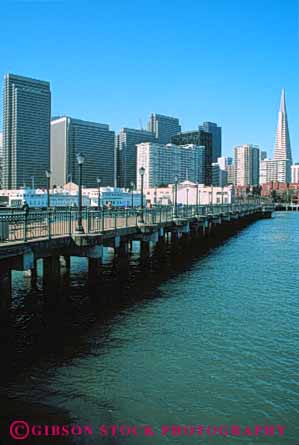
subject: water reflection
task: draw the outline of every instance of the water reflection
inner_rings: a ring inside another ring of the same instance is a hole
[[[118,273],[124,266],[125,259],[114,261],[111,250],[106,252],[101,280],[90,286],[87,282],[87,262],[83,259],[73,259],[71,277],[63,276],[63,280],[69,280],[69,290],[55,293],[53,299],[43,295],[40,270],[36,289],[30,289],[30,281],[15,273],[15,288],[11,324],[2,330],[3,353],[6,358],[3,369],[7,373],[2,388],[16,404],[32,402],[32,409],[27,405],[23,410],[30,414],[41,403],[49,407],[49,412],[61,408],[70,418],[93,423],[149,423],[157,430],[162,423],[233,423],[282,422],[288,426],[288,434],[283,443],[294,443],[298,429],[298,377],[297,373],[298,335],[297,285],[299,276],[295,266],[298,247],[298,215],[277,216],[271,221],[260,221],[223,243],[214,238],[214,247],[192,244],[186,251],[182,248],[174,254],[168,245],[168,254],[162,260],[157,254],[148,265],[140,263],[138,252],[133,250],[130,260],[130,266],[120,279]],[[163,443],[182,443],[180,438],[166,437]],[[225,443],[215,438],[206,438],[208,443]],[[138,438],[138,444],[151,443],[145,438]],[[110,438],[106,443],[121,443]],[[188,437],[183,443],[195,443]],[[229,439],[250,442],[246,438]]]

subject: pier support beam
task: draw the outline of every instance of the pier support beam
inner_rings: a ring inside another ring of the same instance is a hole
[[[119,244],[119,247],[115,248],[115,253],[120,257],[125,257],[127,256],[129,251],[128,242],[125,240],[121,240]]]
[[[129,253],[132,253],[133,249],[133,240],[129,240],[128,243],[128,249]]]
[[[34,260],[33,265],[34,266],[29,269],[24,271],[24,274],[25,278],[29,278],[31,283],[31,288],[34,289],[36,288],[37,284],[37,260]]]
[[[171,243],[176,243],[178,241],[179,237],[178,231],[176,230],[175,230],[171,232]]]
[[[91,281],[95,281],[96,277],[98,276],[101,269],[101,267],[102,263],[101,258],[95,258],[89,257],[88,260],[88,280]]]
[[[70,270],[71,266],[71,257],[69,256],[60,256],[60,265],[65,268],[65,269]]]
[[[162,241],[160,240],[164,241],[165,233],[164,229],[165,228],[161,227],[158,232],[158,241]]]
[[[140,256],[142,260],[145,260],[149,258],[150,254],[150,241],[145,240],[141,240],[140,243]]]
[[[88,279],[89,285],[90,285],[94,284],[97,279],[99,278],[101,271],[103,252],[103,247],[100,245],[95,245],[90,248],[88,252]]]
[[[8,310],[10,306],[11,300],[11,289],[12,285],[11,270],[7,270],[1,271],[0,269],[0,315],[1,315],[5,314]]]
[[[51,256],[43,259],[43,284],[45,289],[52,289],[58,286],[59,288],[60,280],[60,263],[59,256]]]

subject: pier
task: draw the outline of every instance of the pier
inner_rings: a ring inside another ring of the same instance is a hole
[[[73,209],[54,209],[39,211],[33,209],[28,211],[16,210],[8,210],[0,214],[0,311],[6,311],[9,307],[11,298],[12,284],[11,272],[15,270],[22,271],[35,282],[37,274],[37,260],[43,260],[43,281],[45,289],[54,289],[59,284],[61,264],[70,271],[70,257],[88,257],[88,278],[92,282],[99,273],[104,247],[112,247],[116,258],[128,257],[133,240],[138,241],[140,246],[140,258],[145,262],[149,259],[154,248],[168,240],[174,244],[184,240],[200,240],[212,236],[215,232],[219,237],[225,228],[235,230],[259,219],[272,217],[273,207],[258,203],[250,204],[242,204],[199,206],[162,206],[149,209],[101,210],[85,209],[81,212]]]
[[[278,211],[299,211],[299,203],[295,204],[296,203],[275,203],[275,210]]]

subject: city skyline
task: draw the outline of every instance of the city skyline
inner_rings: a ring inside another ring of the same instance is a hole
[[[74,4],[71,11],[65,7],[68,1],[55,2],[18,2],[18,8],[8,4],[2,9],[3,23],[0,33],[6,44],[1,47],[2,74],[12,72],[35,78],[50,80],[53,93],[53,115],[71,115],[83,120],[108,123],[114,132],[123,127],[140,129],[146,127],[147,116],[152,112],[180,118],[182,128],[186,131],[196,128],[201,121],[217,122],[223,129],[223,154],[230,154],[233,146],[246,143],[257,144],[273,158],[275,140],[277,97],[282,88],[286,89],[288,96],[289,124],[293,149],[294,160],[299,159],[298,150],[299,130],[295,124],[298,120],[298,109],[299,93],[297,89],[298,67],[298,42],[296,1],[288,1],[288,8],[281,8],[279,4],[268,1],[246,3],[241,5],[234,1],[227,5],[216,2],[212,4],[188,1],[183,5],[179,2],[165,2],[157,8],[144,9],[132,2],[124,7],[118,1],[102,5],[89,4],[87,9]],[[12,41],[6,38],[12,25],[19,30]],[[113,32],[107,21],[101,19],[113,16]],[[134,23],[140,25],[137,39]],[[159,29],[159,34],[153,39],[153,29]],[[182,22],[188,23],[187,27],[180,27]],[[28,23],[31,31],[27,32]],[[219,32],[214,33],[215,26]]]
[[[147,132],[149,127],[150,120],[147,121],[139,118],[139,128],[138,125],[130,130]],[[269,158],[275,157],[275,147],[277,143],[277,122],[273,140],[273,146],[265,150],[268,154]],[[4,74],[3,79],[7,75],[22,77],[43,82],[48,82],[51,86],[51,80],[38,79],[37,77],[25,76],[23,74],[9,73]],[[230,147],[222,147],[222,155],[229,156],[232,154],[235,147],[241,144],[234,144]],[[164,117],[179,121],[184,120],[179,116],[167,116],[160,113],[150,112],[149,114],[150,118],[155,115]],[[285,88],[281,88],[279,112],[281,115],[282,105],[283,104],[285,108],[285,97],[286,93]],[[129,128],[124,125],[117,130],[116,131],[112,124],[107,117],[104,121],[114,133],[121,132],[125,128]],[[50,120],[60,119],[71,115],[59,114],[53,112]],[[295,146],[295,151],[292,146],[291,152],[296,154],[292,157],[295,163],[299,158],[299,150],[296,150],[296,143]],[[287,112],[286,114],[285,112],[287,125],[288,141],[292,138],[288,135],[292,132],[289,129]],[[2,116],[0,133],[3,133],[3,102],[0,111],[1,109]],[[222,125],[218,122],[209,122],[204,122],[204,124],[220,125],[220,131]],[[188,130],[181,125],[181,132],[195,131],[191,129]],[[204,128],[202,124],[198,121],[197,127],[200,129]],[[265,147],[262,147],[260,143],[254,144],[249,144],[250,145],[259,145],[262,151]],[[84,122],[86,120],[80,117],[75,118]],[[52,102],[55,94],[52,93]],[[4,80],[2,89],[4,89]],[[97,119],[95,122],[100,123]],[[247,144],[246,140],[243,144]],[[155,133],[154,129],[152,133]]]
[[[224,184],[229,176],[229,168],[221,169],[218,160],[221,153],[221,138],[222,128],[210,121],[198,126],[198,130],[183,132],[178,118],[152,113],[147,124],[148,131],[124,128],[117,136],[107,124],[85,121],[68,117],[51,117],[51,101],[50,82],[38,79],[27,78],[13,74],[5,74],[4,79],[4,94],[3,98],[4,118],[4,150],[1,162],[1,182],[4,188],[13,189],[21,186],[31,180],[40,186],[46,181],[43,173],[52,170],[51,183],[55,185],[63,185],[69,180],[77,181],[78,174],[77,155],[82,152],[90,161],[84,171],[83,181],[91,187],[99,179],[103,186],[112,184],[128,188],[140,182],[139,173],[139,144],[153,141],[153,147],[162,142],[169,151],[171,143],[176,145],[179,151],[187,145],[203,146],[202,158],[197,167],[196,181],[215,185]],[[234,147],[235,158],[233,183],[237,186],[256,185],[270,181],[291,182],[291,163],[292,157],[285,98],[285,90],[282,89],[275,146],[274,160],[266,159],[266,151],[261,151],[259,145],[245,144]],[[150,166],[144,166],[154,183],[170,183],[177,173],[172,165],[174,161],[165,157],[161,165],[170,163],[165,179],[158,171],[154,173],[153,167],[160,156]],[[188,155],[184,161],[186,167],[179,175],[182,179],[188,179],[188,171],[194,167],[195,158]],[[44,169],[40,168],[42,160]],[[49,130],[51,122],[51,138]],[[212,163],[215,157],[217,162]]]

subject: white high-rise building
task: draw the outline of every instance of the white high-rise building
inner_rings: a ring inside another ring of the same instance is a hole
[[[145,170],[144,179],[144,188],[158,187],[162,185],[166,185],[174,183],[175,177],[177,175],[179,183],[188,180],[200,184],[204,183],[205,147],[192,144],[182,145],[169,144],[165,145],[156,143],[149,142],[143,143],[137,145],[137,175],[136,182],[139,189],[141,185],[141,180],[139,170],[143,166]]]
[[[247,144],[234,147],[235,184],[237,186],[255,186],[259,185],[259,163],[260,151],[258,146]]]
[[[268,183],[273,181],[284,182],[285,182],[286,173],[287,167],[287,161],[283,160],[277,160],[265,159],[260,161],[260,184],[263,184]]]
[[[291,171],[292,157],[287,116],[285,95],[285,91],[283,88],[281,95],[280,107],[278,117],[278,123],[277,127],[275,147],[274,156],[274,160],[281,161],[285,161],[283,169],[285,173],[283,175],[281,182],[290,182],[291,178]]]
[[[291,166],[291,182],[294,183],[299,183],[299,163],[297,163]]]

